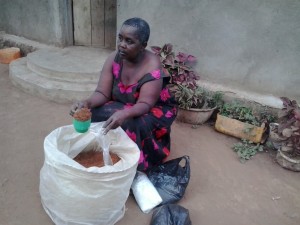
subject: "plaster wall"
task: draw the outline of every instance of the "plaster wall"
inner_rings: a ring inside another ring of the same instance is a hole
[[[197,57],[198,61],[196,69],[200,74],[203,81],[208,81],[227,86],[228,90],[236,88],[257,93],[278,96],[286,96],[300,101],[300,0],[254,0],[250,1],[242,0],[153,0],[137,0],[133,1],[127,0],[118,0],[117,26],[119,30],[123,21],[131,17],[141,17],[150,23],[151,31],[149,46],[154,45],[160,46],[166,43],[172,43],[176,52],[181,51],[189,53]]]
[[[5,31],[6,33],[24,37],[39,42],[61,46],[72,45],[73,41],[72,27],[71,0],[0,0],[0,31]]]

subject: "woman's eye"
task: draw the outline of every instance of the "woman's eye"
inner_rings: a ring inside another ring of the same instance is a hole
[[[129,44],[133,44],[133,41],[130,39],[128,39],[127,42]]]
[[[118,39],[120,41],[122,41],[122,37],[119,36]]]

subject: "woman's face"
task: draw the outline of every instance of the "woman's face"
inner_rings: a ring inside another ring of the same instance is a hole
[[[138,38],[137,33],[136,35],[137,28],[131,26],[123,25],[118,35],[118,40],[117,44],[119,52],[122,58],[130,60],[135,60],[138,55],[139,55],[140,51],[144,49],[145,48],[141,43]]]

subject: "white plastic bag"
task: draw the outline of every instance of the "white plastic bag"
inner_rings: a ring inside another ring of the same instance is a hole
[[[96,167],[86,168],[73,160],[82,150],[101,143],[96,139],[102,128],[103,122],[100,123],[92,123],[89,131],[82,134],[75,132],[72,125],[61,127],[53,131],[45,138],[44,145],[45,161],[40,173],[40,192],[42,205],[47,213],[55,224],[60,225],[113,225],[124,216],[125,203],[128,197],[131,184],[135,175],[140,153],[136,143],[134,143],[120,127],[99,138],[104,138],[109,137],[111,143],[109,150],[117,155],[121,160],[112,166]]]
[[[110,136],[108,135],[103,136],[102,133],[102,129],[100,132],[96,133],[96,138],[98,142],[99,146],[101,146],[103,151],[103,155],[104,165],[113,165],[113,163],[109,153],[109,148],[111,143]]]
[[[132,186],[132,191],[135,198],[141,210],[145,213],[149,213],[153,208],[157,206],[162,202],[162,198],[160,196],[158,192],[145,173],[138,171],[133,181]]]

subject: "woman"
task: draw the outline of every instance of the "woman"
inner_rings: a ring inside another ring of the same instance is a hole
[[[104,126],[104,135],[110,130],[121,126],[132,140],[136,142],[141,151],[138,169],[143,171],[152,166],[160,163],[169,155],[170,149],[170,137],[171,125],[175,118],[177,111],[176,104],[170,96],[169,92],[166,86],[168,79],[161,71],[161,63],[159,57],[146,49],[150,33],[149,26],[147,22],[139,18],[132,18],[125,21],[122,26],[118,35],[118,50],[114,52],[109,56],[104,64],[96,90],[89,98],[82,102],[73,106],[75,110],[84,106],[92,109],[92,122],[96,122],[105,121]]]

